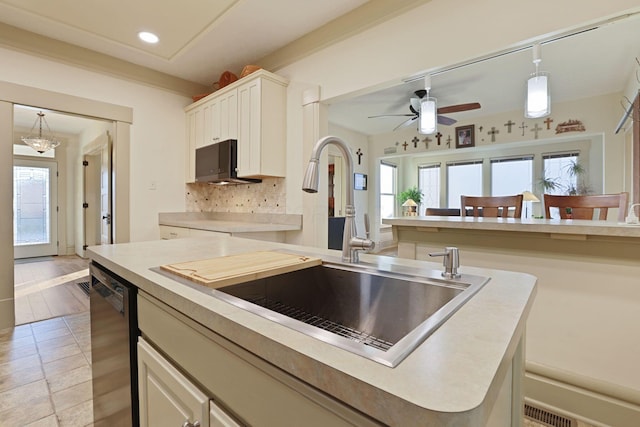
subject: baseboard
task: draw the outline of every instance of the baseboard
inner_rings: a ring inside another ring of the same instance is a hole
[[[540,408],[582,421],[597,427],[613,426],[620,427],[637,427],[640,416],[640,406],[635,402],[631,402],[605,394],[600,390],[589,389],[582,385],[571,384],[557,379],[527,370],[524,381],[525,403]],[[624,397],[626,390],[621,390],[617,395]]]

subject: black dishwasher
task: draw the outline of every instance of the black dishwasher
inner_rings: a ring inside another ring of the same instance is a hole
[[[138,410],[137,357],[136,345],[138,335],[136,299],[137,288],[102,266],[92,261],[90,266],[91,280],[90,305],[91,325],[92,376],[94,426],[139,426]]]

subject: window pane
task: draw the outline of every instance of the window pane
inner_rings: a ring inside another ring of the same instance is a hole
[[[381,163],[380,166],[380,209],[381,219],[395,216],[396,202],[396,190],[397,168],[393,165]]]
[[[14,245],[49,244],[50,240],[49,184],[49,168],[14,166],[14,198],[13,202],[14,218]]]
[[[578,154],[568,154],[566,155],[544,156],[544,174],[545,182],[550,183],[555,183],[555,187],[546,186],[543,191],[548,194],[554,194],[558,195],[569,194],[577,187],[577,176],[570,174],[571,166],[578,162]]]
[[[395,167],[384,164],[381,164],[380,169],[380,190],[381,194],[387,194],[394,193],[395,183]]]
[[[532,191],[533,159],[521,159],[523,160],[491,161],[491,196],[506,196],[520,194],[524,191]]]
[[[544,178],[545,184],[543,189],[544,193],[558,195],[564,195],[574,193],[577,187],[577,177],[570,173],[572,165],[578,162],[578,154],[576,153],[561,155],[547,155],[543,156],[544,162]],[[560,219],[559,208],[552,207],[550,210],[550,215],[552,219]]]
[[[477,196],[482,196],[482,163],[473,163],[475,164],[447,165],[448,185],[448,208],[460,208],[460,195]]]
[[[431,166],[429,167],[419,167],[418,172],[419,173],[418,182],[419,188],[423,195],[423,197],[419,209],[419,215],[424,215],[427,207],[436,208],[440,208],[440,166]]]
[[[389,218],[394,216],[395,206],[395,195],[381,195],[380,200],[380,208],[381,218]]]

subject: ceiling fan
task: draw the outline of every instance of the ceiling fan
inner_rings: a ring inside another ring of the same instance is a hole
[[[394,131],[417,123],[420,113],[420,101],[428,92],[424,89],[420,89],[413,92],[417,97],[411,97],[409,107],[411,114],[392,114],[369,116],[369,118],[392,117],[411,117],[393,129]],[[467,111],[482,108],[478,102],[472,103],[460,104],[437,108],[437,120],[439,124],[446,125],[448,126],[456,123],[456,120],[442,115],[440,114],[446,114]]]

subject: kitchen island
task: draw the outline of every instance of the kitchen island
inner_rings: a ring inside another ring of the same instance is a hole
[[[235,417],[250,425],[297,425],[304,419],[306,425],[320,425],[330,418],[335,426],[340,421],[345,425],[496,425],[520,425],[522,414],[521,389],[523,346],[526,319],[535,294],[535,277],[525,274],[478,268],[464,267],[464,273],[491,277],[486,285],[394,369],[338,348],[256,315],[216,298],[210,289],[197,285],[185,284],[155,270],[157,266],[257,251],[272,250],[303,252],[327,261],[338,262],[340,254],[336,251],[235,238],[223,235],[216,236],[91,247],[88,252],[92,259],[139,288],[140,327],[142,335],[173,360]],[[224,347],[225,351],[211,353],[227,358],[228,372],[237,359],[248,363],[238,377],[225,386],[225,368],[218,365],[222,360],[205,359],[211,369],[191,373],[189,367],[196,364],[199,351],[188,352],[184,348],[194,348],[196,337],[208,337],[211,348]],[[426,275],[436,274],[440,264],[363,254],[360,261],[380,269],[404,266],[423,269]],[[281,388],[292,389],[293,393],[264,393],[257,398],[250,382],[267,375]],[[180,320],[177,332],[169,339],[162,338],[162,329],[168,329],[169,318]],[[144,316],[151,311],[159,313],[157,320],[151,321]],[[250,366],[256,368],[255,375],[245,375]]]
[[[593,423],[621,426],[635,426],[640,415],[640,370],[636,367],[640,356],[640,281],[640,227],[607,221],[455,217],[399,217],[383,219],[383,224],[392,226],[394,238],[398,243],[398,257],[426,260],[429,254],[446,245],[457,246],[461,252],[461,264],[525,272],[538,277],[538,293],[527,324],[525,392],[526,399],[540,406],[561,409]]]

